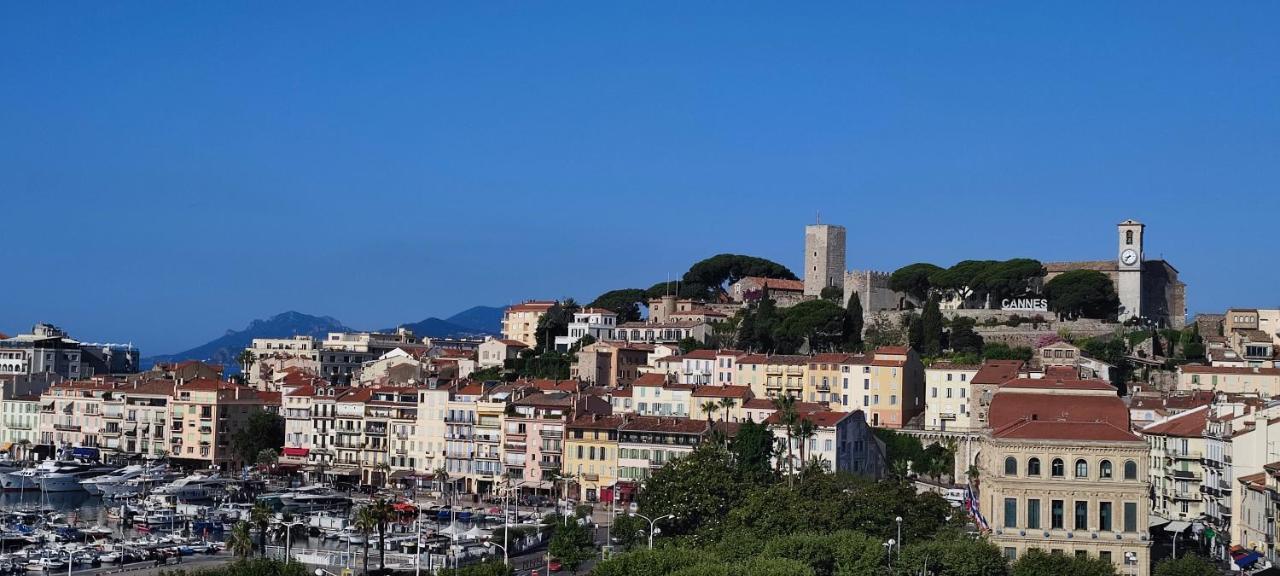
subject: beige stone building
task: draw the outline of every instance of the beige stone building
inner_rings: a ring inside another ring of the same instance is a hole
[[[1177,386],[1179,390],[1211,390],[1217,392],[1238,394],[1242,393],[1257,394],[1269,397],[1280,395],[1280,368],[1210,366],[1190,364],[1178,367],[1178,381]]]
[[[549,309],[555,305],[556,301],[542,301],[531,300],[508,307],[505,312],[502,321],[502,335],[504,340],[512,340],[520,342],[531,348],[536,346],[537,342],[536,332],[539,320]]]
[[[1033,548],[1105,559],[1113,563],[1121,574],[1150,575],[1148,445],[1130,431],[1127,408],[1110,385],[1101,381],[1045,379],[1015,379],[1001,386],[990,406],[990,427],[984,434],[978,458],[980,506],[991,527],[990,539],[1012,560]]]
[[[1187,521],[1200,519],[1204,513],[1202,486],[1205,476],[1201,461],[1205,453],[1205,440],[1204,436],[1209,407],[1204,405],[1157,421],[1141,430],[1141,434],[1150,446],[1149,467],[1152,489],[1152,515],[1168,520]]]
[[[924,428],[934,430],[967,430],[977,427],[971,403],[973,396],[972,392],[973,380],[980,369],[979,365],[956,364],[949,362],[936,362],[925,369],[925,411]]]
[[[178,385],[174,391],[169,431],[170,453],[173,458],[220,466],[226,469],[234,469],[242,465],[242,461],[231,449],[231,436],[244,425],[255,412],[263,410],[279,410],[279,394],[275,395],[274,406],[271,405],[271,396],[249,387],[222,381],[201,379]]]

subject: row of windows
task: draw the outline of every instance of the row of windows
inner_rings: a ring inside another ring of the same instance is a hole
[[[1042,477],[1041,460],[1037,457],[1033,457],[1027,460],[1025,475],[1029,477]],[[1104,459],[1098,463],[1098,479],[1114,479],[1114,474],[1112,461]],[[1074,463],[1074,477],[1085,479],[1090,478],[1089,463],[1084,459],[1077,459]],[[1050,464],[1050,477],[1061,478],[1065,477],[1065,462],[1060,458],[1053,458]],[[1014,457],[1010,456],[1005,458],[1004,467],[1004,476],[1019,476],[1019,461]],[[1138,475],[1138,467],[1135,461],[1129,460],[1124,463],[1124,480],[1136,480]]]
[[[1026,511],[1025,518],[1020,519],[1018,514],[1019,498],[1005,498],[1003,512],[1003,528],[1044,529],[1041,516],[1042,508],[1040,498],[1029,498],[1025,500]],[[1090,508],[1089,501],[1073,501],[1072,530],[1086,531],[1091,529],[1089,521]],[[1054,499],[1049,502],[1049,529],[1066,529],[1066,501]],[[1096,530],[1105,532],[1114,530],[1113,503],[1108,501],[1097,502],[1097,519]],[[1136,532],[1138,527],[1138,506],[1136,502],[1123,502],[1123,532]]]

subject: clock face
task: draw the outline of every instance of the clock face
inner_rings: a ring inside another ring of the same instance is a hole
[[[1127,249],[1122,252],[1121,256],[1121,260],[1124,264],[1129,265],[1133,265],[1137,260],[1137,255],[1135,251],[1131,249]]]

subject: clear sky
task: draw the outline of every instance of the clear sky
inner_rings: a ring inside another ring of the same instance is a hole
[[[945,265],[967,258],[1101,259],[1114,257],[1114,223],[1129,217],[1148,223],[1148,255],[1170,259],[1187,281],[1191,311],[1280,304],[1276,222],[1280,209],[1280,8],[1276,3],[1066,2],[1050,9],[1025,3],[468,2],[383,4],[246,2],[36,3],[5,5],[0,28],[0,332],[26,331],[36,320],[58,323],[83,340],[134,341],[146,354],[176,352],[285,309],[334,316],[354,327],[373,328],[533,297],[589,299],[608,288],[649,286],[716,252],[750,253],[800,268],[804,226],[816,217],[849,227],[849,267],[889,270],[921,259]]]

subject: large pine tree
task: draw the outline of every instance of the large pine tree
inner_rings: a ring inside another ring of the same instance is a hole
[[[845,350],[851,352],[860,352],[865,348],[862,334],[864,321],[863,316],[863,310],[858,292],[853,292],[847,304],[846,313],[844,324]]]

